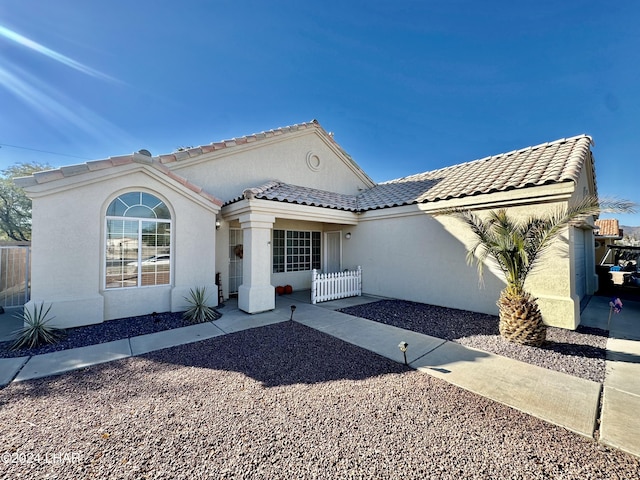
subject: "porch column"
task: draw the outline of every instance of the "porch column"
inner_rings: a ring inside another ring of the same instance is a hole
[[[271,231],[275,220],[274,216],[250,213],[240,216],[239,220],[243,231],[243,281],[238,290],[238,305],[240,309],[248,313],[257,313],[275,309],[275,288],[270,284],[271,272]]]

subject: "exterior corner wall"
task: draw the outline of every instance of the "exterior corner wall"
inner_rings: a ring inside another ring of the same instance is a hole
[[[199,204],[171,185],[161,182],[141,170],[127,174],[33,198],[32,263],[32,299],[52,305],[52,310],[62,326],[76,326],[155,312],[172,311],[172,289],[213,284],[215,277],[215,213]],[[104,289],[105,211],[108,204],[121,193],[140,190],[149,192],[166,201],[172,213],[172,283],[168,285],[136,288]]]
[[[470,241],[470,237],[461,225],[453,218],[433,216],[417,211],[408,216],[388,217],[373,220],[363,219],[357,227],[350,229],[352,235],[349,241],[343,243],[346,262],[345,269],[357,265],[362,265],[362,293],[378,296],[395,298],[495,315],[497,311],[496,300],[505,283],[493,272],[486,268],[482,284],[478,281],[477,268],[466,264],[466,244]]]
[[[498,315],[497,300],[506,283],[501,271],[490,262],[485,264],[483,276],[480,282],[476,265],[467,265],[466,252],[476,241],[466,225],[454,218],[446,216],[436,216],[420,211],[417,206],[411,214],[408,207],[399,207],[387,213],[375,211],[365,213],[358,226],[351,228],[352,238],[343,244],[346,268],[361,264],[363,293],[385,297],[390,297],[494,315]],[[561,237],[540,259],[539,263],[529,276],[525,288],[537,298],[545,323],[552,326],[575,329],[579,322],[579,300],[575,295],[575,290],[569,234],[566,230]],[[543,213],[561,205],[557,202],[543,205],[509,207],[509,214],[520,217]]]
[[[573,330],[577,328],[580,322],[580,302],[575,296],[561,297],[541,295],[536,295],[537,302],[545,324],[549,326]]]

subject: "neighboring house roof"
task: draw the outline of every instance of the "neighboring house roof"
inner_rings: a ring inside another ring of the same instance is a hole
[[[604,237],[609,238],[622,239],[623,233],[619,227],[619,223],[617,219],[600,219],[595,221],[597,229],[595,236],[598,237]]]
[[[344,195],[274,181],[253,189],[246,190],[243,196],[227,203],[231,203],[248,197],[352,211],[361,211],[442,200],[565,182],[578,182],[580,174],[585,164],[594,171],[590,155],[591,137],[582,135],[514,151],[378,184],[356,196]]]

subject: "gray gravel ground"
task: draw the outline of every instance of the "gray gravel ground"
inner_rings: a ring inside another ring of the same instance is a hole
[[[498,317],[489,315],[401,300],[382,300],[377,302],[341,309],[341,312],[377,321],[432,336],[456,342],[466,346],[493,353],[600,383],[604,382],[605,372],[606,346],[609,332],[599,329],[579,326],[576,331],[549,327],[547,331],[547,342],[540,348],[519,345],[506,341],[498,333]]]
[[[57,343],[44,345],[37,348],[12,350],[10,348],[12,341],[0,342],[0,358],[7,358],[42,354],[112,341],[192,325],[190,321],[183,319],[183,312],[164,312],[107,321],[97,324],[66,329],[64,338]],[[221,313],[215,310],[215,316],[220,319]]]
[[[252,478],[545,479],[627,479],[640,478],[640,460],[428,376],[294,322],[286,322],[92,367],[60,376],[13,384],[0,391],[0,477],[33,479]]]

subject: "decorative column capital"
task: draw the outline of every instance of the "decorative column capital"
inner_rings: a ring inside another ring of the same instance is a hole
[[[239,216],[239,221],[243,229],[250,228],[260,228],[271,229],[275,221],[275,216],[271,215],[253,213],[250,213]]]

